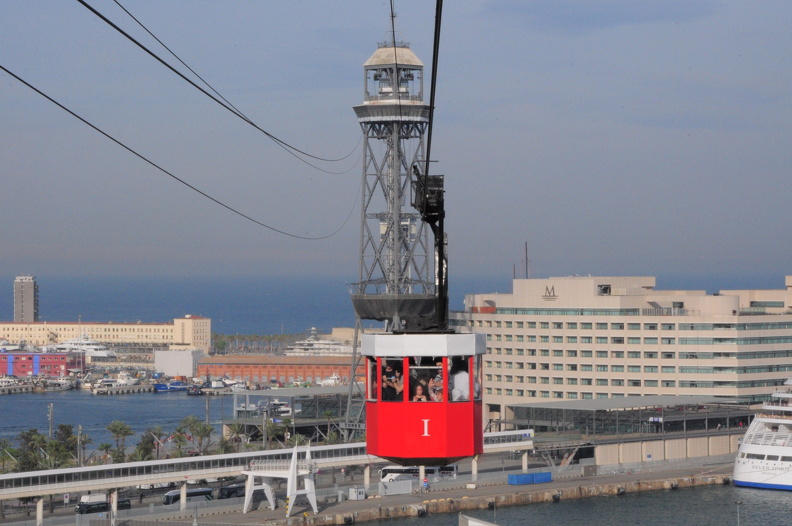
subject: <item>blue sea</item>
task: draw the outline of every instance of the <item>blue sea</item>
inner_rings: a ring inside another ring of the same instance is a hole
[[[39,305],[40,321],[55,322],[70,321],[162,323],[189,314],[212,318],[212,332],[226,334],[257,334],[262,335],[307,333],[312,326],[328,333],[334,327],[354,327],[355,322],[348,284],[341,279],[302,278],[298,279],[240,278],[173,279],[159,278],[51,278],[36,275],[39,291]],[[464,294],[474,292],[510,292],[511,280],[477,279],[461,281],[451,290],[451,308],[462,311]],[[13,320],[13,276],[7,276],[7,288],[0,288],[0,320]]]
[[[319,278],[313,277],[294,279],[212,277],[183,279],[164,278],[72,278],[37,276],[39,288],[39,308],[41,321],[149,322],[162,323],[189,313],[212,318],[212,332],[230,335],[257,334],[262,335],[306,333],[312,327],[328,332],[334,327],[354,327],[354,315],[349,294],[349,283],[340,278]],[[784,288],[783,276],[756,278],[669,276],[657,278],[657,289],[693,289],[714,292],[721,289],[756,288]],[[465,294],[511,292],[511,276],[505,274],[499,277],[451,277],[449,304],[452,311],[462,310]],[[0,280],[0,320],[13,320],[13,275],[7,275]]]

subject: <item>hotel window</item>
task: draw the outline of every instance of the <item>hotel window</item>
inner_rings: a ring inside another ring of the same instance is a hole
[[[553,351],[553,356],[556,357],[562,357],[563,355],[563,351],[561,350],[556,350],[558,349],[554,350]]]
[[[563,384],[563,378],[553,378],[553,384],[559,385]]]
[[[500,388],[496,388],[495,391],[495,395],[501,395],[502,393],[502,389]]]
[[[676,368],[673,366],[664,366],[661,368],[661,372],[664,373],[674,373],[676,372]]]
[[[573,329],[571,330],[577,329],[577,323],[575,322],[567,322],[567,329]]]
[[[570,392],[567,394],[567,398],[572,399],[577,399],[578,397],[577,393],[573,392]]]
[[[553,336],[553,342],[556,343],[563,343],[563,337],[561,336]]]
[[[675,338],[662,338],[661,341],[662,344],[667,345],[674,345],[675,343]]]
[[[516,364],[516,368],[519,369],[524,369],[525,364],[522,362],[517,362]]]
[[[611,381],[611,385],[614,386],[624,386],[624,380],[619,379],[615,379]]]
[[[599,372],[607,372],[608,370],[608,366],[606,365],[597,365],[596,367],[596,371]]]
[[[614,330],[624,330],[624,324],[622,323],[611,323],[611,329]]]
[[[640,359],[641,355],[640,351],[628,351],[627,356],[629,357],[627,358]]]
[[[593,370],[593,366],[590,364],[582,364],[580,365],[581,371],[591,371]]]
[[[628,380],[628,385],[631,387],[641,387],[641,381],[639,380]]]
[[[657,330],[657,324],[655,323],[645,323],[644,326],[644,330]]]
[[[536,328],[536,322],[527,322],[527,328]]]
[[[541,363],[543,364],[540,364],[540,369],[543,370],[549,370],[549,364],[545,363]]]
[[[606,379],[596,379],[596,385],[601,386],[607,386],[608,384],[608,380]]]
[[[559,399],[563,398],[563,392],[555,391],[553,393],[553,398],[557,398]]]
[[[592,323],[590,322],[582,322],[581,325],[581,329],[588,330],[592,329]]]
[[[614,365],[612,366],[611,367],[611,371],[614,372],[624,372],[624,366],[622,365]]]
[[[581,379],[581,384],[584,385],[591,385],[593,384],[593,380],[590,378],[585,378]]]
[[[508,342],[512,341],[512,336],[511,334],[507,334],[505,337],[505,341],[510,341]]]
[[[577,357],[577,351],[575,350],[568,350],[567,353],[567,357]]]
[[[662,354],[662,358],[665,359],[674,359],[675,357],[675,353],[673,352],[663,352]]]
[[[529,335],[527,341],[530,342],[536,342],[536,336],[534,335]]]
[[[567,380],[567,384],[570,385],[577,385],[578,382],[576,378],[568,378]]]
[[[589,392],[582,392],[581,395],[583,399],[592,399],[593,397],[593,393]]]
[[[486,374],[485,377],[486,381],[491,382],[493,379],[493,375],[491,374]]]
[[[494,379],[495,379],[496,382],[501,382],[502,380],[502,376],[500,375],[495,375]]]
[[[658,381],[656,380],[645,380],[644,383],[644,387],[648,388],[651,387],[658,387]]]
[[[674,387],[676,386],[676,382],[673,380],[663,380],[662,383],[662,387]]]
[[[540,322],[540,328],[545,329],[549,329],[549,322]]]
[[[504,321],[505,327],[506,328],[512,328],[512,322],[510,321],[506,321],[505,323]]]
[[[496,336],[495,334],[495,340],[498,341],[502,341],[502,336],[501,334],[497,334]]]
[[[596,357],[606,359],[608,356],[608,351],[596,351]]]
[[[522,321],[518,321],[517,323],[516,321],[516,328],[524,328],[524,323]]]
[[[637,345],[641,343],[641,341],[640,337],[628,337],[627,339],[627,343],[633,345]]]
[[[541,349],[540,352],[540,356],[549,356],[549,349]]]
[[[504,381],[507,382],[512,382],[513,380],[513,376],[511,375],[505,375],[504,377]]]
[[[614,344],[624,344],[624,338],[622,337],[612,337],[611,339],[611,343]]]
[[[593,352],[590,350],[582,350],[581,353],[581,357],[587,358],[591,358],[593,356]]]
[[[538,393],[534,390],[529,390],[528,393],[528,397],[536,397],[536,393]]]
[[[567,337],[567,343],[577,343],[577,337],[575,336],[571,336]]]
[[[495,362],[495,368],[501,368],[502,365],[501,362]]]
[[[656,366],[644,366],[644,372],[647,373],[657,373],[658,371],[658,367]]]
[[[518,356],[524,356],[525,352],[524,353],[524,349],[517,349],[516,354]]]
[[[491,328],[492,326],[492,322],[489,320],[488,319],[485,323],[485,327]]]
[[[553,322],[552,325],[553,325],[553,329],[563,329],[563,323],[561,322]]]
[[[543,335],[544,336],[540,336],[540,342],[549,342],[549,336]]]
[[[596,398],[599,399],[606,399],[608,398],[608,394],[606,393],[596,393]]]
[[[577,371],[578,369],[578,365],[576,364],[568,364],[567,366],[567,370],[572,371]]]
[[[596,337],[596,343],[599,344],[607,344],[608,342],[608,338],[606,337],[598,337],[600,336]]]
[[[640,373],[641,371],[641,366],[637,365],[628,365],[627,370],[631,373]]]
[[[528,365],[528,369],[532,370],[536,370],[537,368],[537,367],[536,363],[532,363],[534,362],[526,364]]]
[[[505,391],[505,395],[508,396],[513,396],[513,390],[511,389],[506,389]]]
[[[657,352],[651,351],[648,351],[644,352],[644,358],[647,359],[656,359],[657,357]]]
[[[599,330],[607,330],[608,326],[608,324],[607,323],[599,322],[597,323],[596,324],[596,329]]]
[[[673,323],[662,323],[661,325],[661,329],[664,330],[675,330],[675,324]]]
[[[516,379],[516,383],[525,383],[525,380],[523,376],[517,376]]]
[[[540,397],[545,398],[549,398],[550,396],[550,395],[549,391],[540,391]]]
[[[509,348],[505,349],[505,354],[507,355],[511,355],[513,354],[513,350],[512,348]]]
[[[516,396],[521,397],[525,396],[524,395],[524,390],[520,389],[517,389],[516,392]]]
[[[550,382],[550,381],[549,377],[540,377],[540,383],[543,384],[549,384]]]
[[[611,358],[619,359],[623,359],[624,357],[624,352],[622,351],[612,351],[611,354]]]
[[[497,328],[501,328],[501,323],[500,321],[496,321],[495,323],[495,327]]]
[[[553,370],[563,370],[563,364],[553,364]]]
[[[537,383],[537,377],[531,376],[529,376],[528,379],[528,383],[534,384]]]
[[[528,356],[536,356],[536,349],[528,349]]]
[[[524,340],[524,336],[522,335],[517,335],[516,337],[516,341],[519,342],[523,342]]]
[[[592,337],[588,336],[582,336],[580,340],[581,340],[581,343],[587,344],[587,343],[589,344],[593,342]]]
[[[648,338],[644,338],[644,343],[647,344],[655,345],[658,343],[658,339],[654,337],[646,337]]]
[[[640,323],[628,323],[627,327],[629,331],[630,330],[640,330]]]
[[[502,349],[500,348],[496,348],[495,350],[495,354],[497,355],[501,355],[502,353]]]

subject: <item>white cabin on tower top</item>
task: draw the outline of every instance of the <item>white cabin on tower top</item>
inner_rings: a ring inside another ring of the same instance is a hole
[[[378,48],[364,64],[365,84],[364,105],[392,104],[397,103],[423,105],[423,64],[405,43],[390,43],[380,43]]]

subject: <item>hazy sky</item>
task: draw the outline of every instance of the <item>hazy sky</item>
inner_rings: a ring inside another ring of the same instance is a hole
[[[445,2],[432,153],[438,173],[445,174],[451,276],[511,276],[516,267],[522,275],[524,243],[528,242],[533,277],[576,274],[655,275],[659,278],[700,276],[753,279],[755,286],[783,287],[783,275],[792,273],[792,241],[789,211],[792,200],[792,2],[784,1],[460,0]],[[163,174],[0,71],[0,251],[0,277],[28,273],[38,276],[317,276],[354,282],[358,269],[361,131],[352,108],[363,101],[362,64],[389,35],[389,2],[120,0],[121,4],[234,105],[265,130],[311,154],[346,160],[318,165],[339,175],[326,174],[301,162],[163,67],[76,1],[0,2],[0,64],[152,161],[215,198],[276,229],[314,238],[341,231],[324,241],[306,241],[283,236],[238,217]],[[397,28],[430,72],[435,2],[396,0]],[[88,0],[91,5],[184,72],[183,68],[111,0]]]

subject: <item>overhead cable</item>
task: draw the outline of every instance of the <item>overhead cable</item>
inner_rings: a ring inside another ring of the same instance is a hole
[[[255,219],[241,212],[204,192],[155,163],[133,149],[107,133],[68,108],[26,81],[0,64],[0,69],[24,85],[93,129],[153,167],[197,193],[235,214],[257,225],[282,235],[298,239],[314,241],[328,239],[341,231],[351,217],[354,206],[350,209],[350,212],[342,225],[332,233],[322,236],[315,237],[298,235],[273,227]]]

